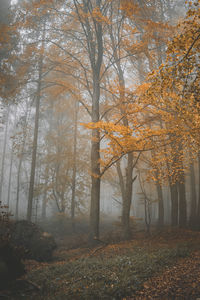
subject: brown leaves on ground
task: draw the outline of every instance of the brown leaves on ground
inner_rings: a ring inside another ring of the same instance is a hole
[[[161,274],[157,276],[151,278],[144,283],[144,287],[142,291],[137,292],[133,298],[127,298],[127,300],[135,299],[140,300],[155,299],[170,300],[168,299],[179,300],[195,300],[200,298],[200,252],[199,250],[192,253],[192,255],[188,258],[181,259],[172,267],[168,268]]]

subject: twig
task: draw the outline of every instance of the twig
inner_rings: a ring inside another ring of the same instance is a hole
[[[35,288],[37,290],[41,290],[41,287],[35,283],[29,280],[18,280],[19,283],[21,281],[27,283],[31,286]]]
[[[103,245],[93,250],[89,255],[89,257],[93,255],[100,250],[108,246],[109,243],[108,243],[96,238],[94,238],[95,241],[99,241],[99,242],[103,243]]]

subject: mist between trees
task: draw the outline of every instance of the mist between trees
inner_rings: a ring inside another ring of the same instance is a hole
[[[30,1],[20,0],[17,2],[1,1],[0,14],[1,43],[0,58],[0,87],[1,107],[0,116],[1,160],[0,199],[4,205],[8,205],[13,218],[37,221],[59,214],[71,220],[72,228],[76,226],[76,219],[85,216],[89,223],[90,239],[99,238],[100,216],[114,217],[121,225],[124,238],[130,238],[132,221],[146,227],[149,232],[153,223],[160,228],[167,225],[200,229],[200,176],[199,127],[200,123],[199,104],[199,51],[200,41],[199,18],[199,1],[190,2],[165,0],[144,1],[130,0],[82,0],[56,1],[52,0]]]

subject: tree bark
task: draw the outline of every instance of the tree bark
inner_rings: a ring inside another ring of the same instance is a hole
[[[177,183],[173,184],[170,183],[169,188],[170,186],[171,203],[171,226],[178,226],[178,208],[179,210],[178,205],[178,187]]]
[[[31,221],[32,215],[32,209],[34,192],[35,172],[36,166],[37,146],[38,139],[39,119],[40,104],[41,92],[41,83],[42,77],[43,61],[43,57],[41,54],[39,61],[39,68],[38,83],[36,95],[36,102],[35,121],[34,131],[33,148],[32,154],[31,169],[30,179],[29,190],[28,202],[27,215],[27,220],[30,221]]]
[[[8,106],[6,114],[6,123],[4,136],[3,149],[2,160],[1,169],[1,173],[0,190],[0,201],[2,201],[3,184],[4,180],[4,174],[5,164],[6,150],[7,142],[8,126],[8,122],[10,111],[10,106]]]
[[[20,178],[21,170],[22,163],[23,153],[22,155],[21,153],[18,167],[17,174],[17,186],[16,201],[15,216],[16,220],[18,220],[19,214],[19,200],[20,184],[20,180],[21,182]]]
[[[189,227],[192,229],[196,229],[197,225],[197,211],[196,192],[195,175],[194,165],[193,161],[191,161],[190,166],[190,210]]]
[[[12,174],[13,161],[14,157],[14,142],[12,141],[11,153],[10,162],[9,175],[8,190],[7,203],[8,208],[10,204],[10,194],[11,190]],[[15,109],[14,118],[14,125],[16,128],[16,111]]]
[[[100,203],[100,134],[98,129],[93,129],[92,131],[91,154],[91,173],[92,171],[91,180],[92,184],[91,191],[91,196],[90,217],[90,239],[99,238],[99,225]],[[94,122],[98,122],[99,118],[99,107],[100,87],[98,79],[98,78],[94,79],[94,85],[92,113],[92,121]]]
[[[179,201],[179,227],[182,228],[186,228],[187,224],[187,205],[186,198],[185,181],[185,175],[183,172],[180,181],[181,182],[178,182]]]
[[[122,224],[124,237],[125,239],[129,239],[131,235],[130,224],[130,210],[132,198],[132,193],[133,179],[132,175],[133,171],[133,153],[129,153],[128,156],[127,163],[126,174],[125,193],[123,198],[122,213]]]
[[[7,204],[8,208],[10,204],[10,197],[11,187],[12,175],[13,159],[14,154],[13,151],[13,145],[12,143],[11,156],[10,161],[9,176],[8,189]]]
[[[73,145],[73,162],[72,179],[72,190],[71,207],[71,215],[72,229],[76,228],[75,227],[75,204],[76,182],[77,164],[76,158],[77,154],[77,129],[78,111],[78,102],[75,102],[74,115],[74,128]]]
[[[157,181],[156,186],[158,197],[158,222],[157,226],[158,224],[159,229],[163,228],[164,224],[164,210],[163,195],[162,188],[161,184]]]
[[[132,199],[133,174],[133,162],[134,156],[133,158],[133,153],[128,153],[127,156],[127,163],[126,170],[125,179],[123,178],[119,163],[117,163],[117,167],[118,175],[120,183],[121,190],[123,203],[122,208],[122,225],[124,237],[126,239],[130,238],[131,233],[130,228],[130,210]],[[110,36],[112,44],[113,54],[114,52],[113,56],[115,61],[117,74],[120,88],[120,96],[121,102],[122,104],[125,98],[125,84],[124,73],[120,62],[120,58],[117,53],[116,49],[115,40],[112,29],[112,25],[110,28]],[[128,127],[129,123],[124,111],[123,108],[120,108],[122,115],[124,116],[123,121],[124,126]]]
[[[92,22],[90,24],[90,19],[86,17],[85,22],[81,21],[79,10],[77,5],[77,1],[74,1],[81,25],[84,29],[84,33],[87,41],[87,45],[92,74],[92,82],[93,86],[92,95],[92,111],[91,115],[92,121],[95,123],[99,121],[99,112],[100,90],[100,73],[102,64],[103,56],[103,40],[102,23],[97,21],[93,18]],[[91,194],[90,217],[90,230],[89,239],[92,240],[95,238],[99,238],[99,225],[100,203],[100,134],[98,129],[92,129],[91,154]],[[99,9],[101,12],[101,0],[96,0],[93,6],[90,1],[83,1],[84,9],[86,13],[91,13],[89,6]]]
[[[43,222],[46,218],[46,205],[47,207],[46,196],[47,195],[46,190],[45,192],[42,199],[42,210],[41,215]]]

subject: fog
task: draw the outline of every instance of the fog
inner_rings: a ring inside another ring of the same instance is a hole
[[[199,271],[200,257],[199,235],[200,227],[200,99],[199,51],[200,47],[199,20],[199,1],[167,0],[58,0],[0,0],[0,299],[73,299],[81,300],[110,299],[200,299],[200,275]]]
[[[151,121],[144,126],[147,119],[152,117],[149,112],[142,111],[136,92],[138,85],[142,85],[148,73],[165,63],[167,44],[173,36],[169,29],[185,16],[187,8],[183,1],[160,1],[159,6],[154,6],[153,2],[145,5],[136,0],[131,2],[137,9],[133,19],[130,13],[132,8],[126,8],[126,1],[122,2],[120,10],[116,3],[107,7],[104,13],[104,26],[95,31],[92,23],[86,26],[85,21],[79,23],[72,18],[73,8],[80,17],[80,8],[73,6],[73,2],[56,4],[34,4],[13,0],[9,10],[9,2],[1,1],[1,24],[10,24],[14,26],[4,50],[1,54],[1,64],[7,82],[1,91],[0,131],[1,147],[1,187],[0,192],[1,204],[7,206],[12,219],[26,219],[39,223],[61,216],[75,224],[77,219],[87,220],[92,235],[99,236],[99,226],[103,219],[121,223],[121,227],[129,236],[130,222],[134,223],[133,227],[149,230],[157,226],[168,226],[174,222],[178,225],[181,212],[180,185],[184,183],[185,227],[197,203],[198,187],[198,158],[194,149],[192,154],[186,145],[177,144],[176,149],[181,148],[182,158],[178,156],[179,150],[168,159],[168,155],[174,146],[165,145],[153,149],[151,145],[145,149],[148,140],[142,145],[143,134],[137,128],[165,127],[163,119]],[[131,129],[131,136],[138,139],[135,147],[135,141],[124,143],[123,128],[113,128],[117,125]],[[175,209],[176,220],[172,222],[172,214]],[[174,202],[179,203],[180,208],[173,208]],[[65,11],[69,19],[69,23],[62,14]],[[162,156],[159,167],[157,155]],[[97,123],[99,127],[92,127],[91,122]],[[145,24],[151,24],[153,29],[147,28]],[[156,139],[150,143],[160,143],[162,136],[160,141]],[[57,4],[57,16],[53,13],[55,8]],[[144,10],[149,12],[148,21]],[[177,159],[180,163],[175,171]],[[184,173],[177,171],[183,167]],[[137,108],[134,116],[134,104]]]

